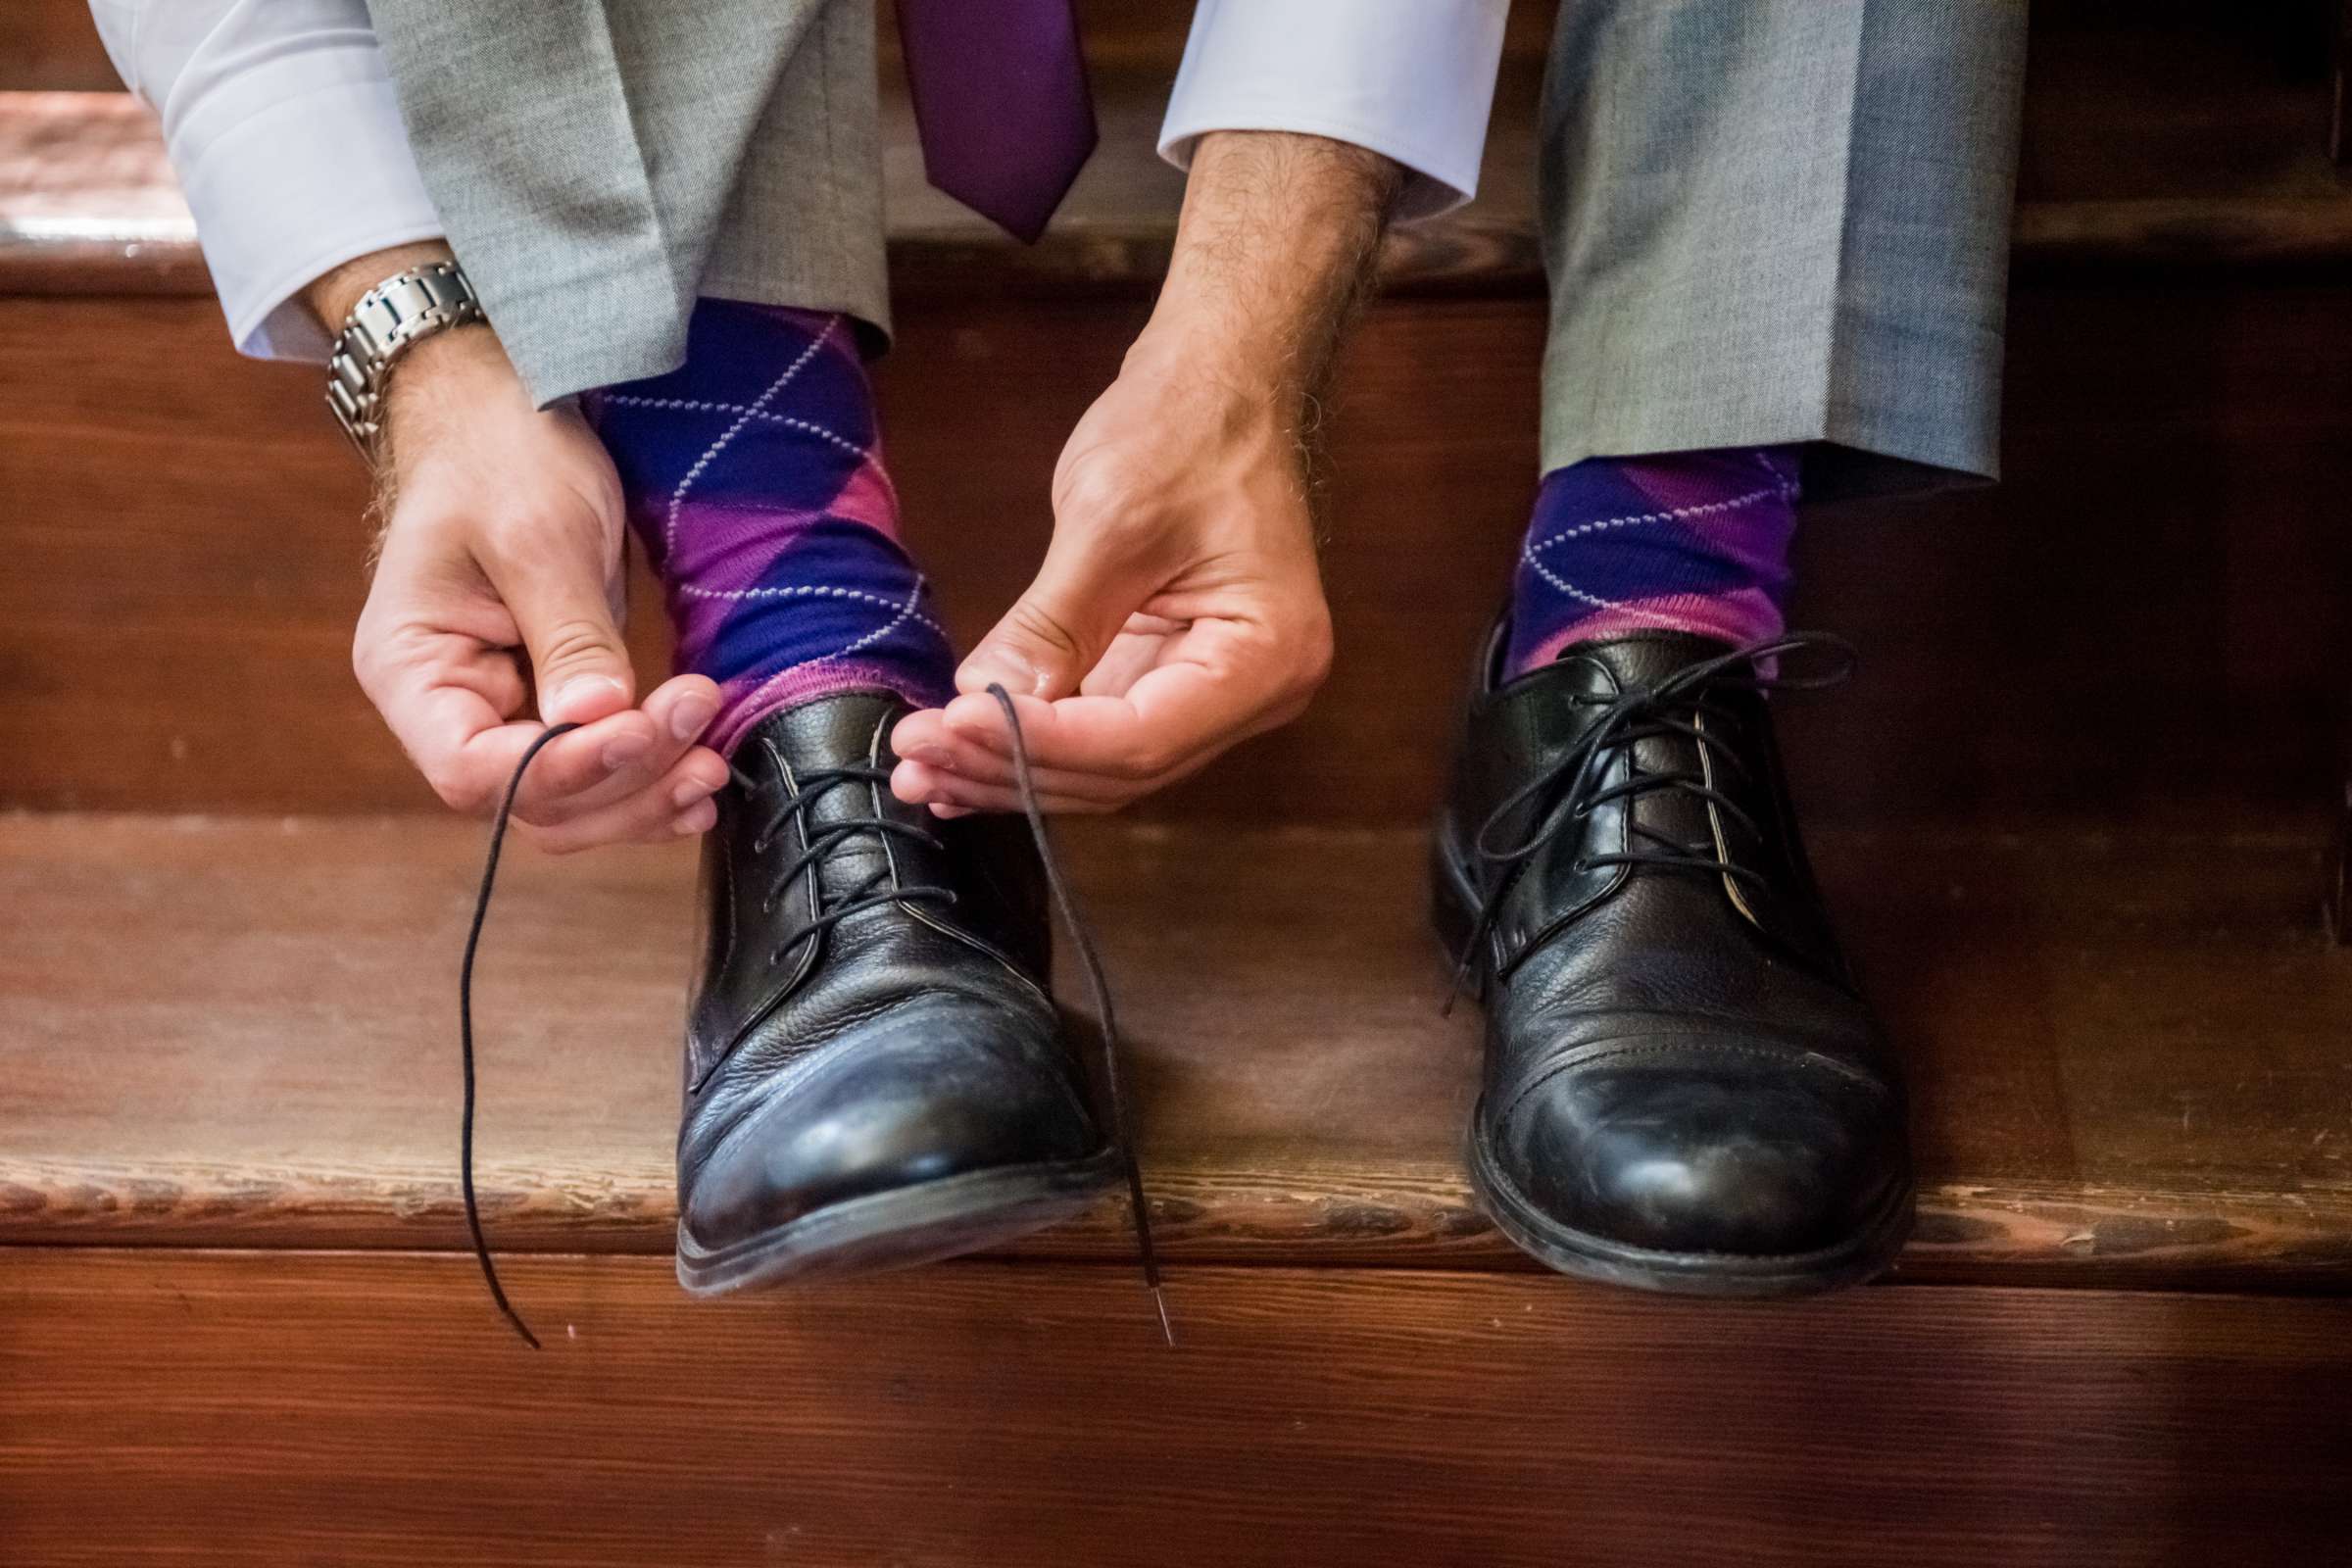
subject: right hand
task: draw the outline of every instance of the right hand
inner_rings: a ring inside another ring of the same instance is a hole
[[[675,676],[638,704],[619,623],[624,518],[617,474],[601,444],[575,411],[536,411],[490,329],[465,326],[420,342],[393,373],[386,418],[389,514],[369,593],[355,633],[354,663],[361,685],[426,780],[450,808],[483,816],[495,809],[523,752],[550,723],[580,723],[537,755],[517,794],[514,817],[528,840],[553,853],[697,834],[712,826],[727,764],[697,741],[717,711],[719,691],[706,676]]]

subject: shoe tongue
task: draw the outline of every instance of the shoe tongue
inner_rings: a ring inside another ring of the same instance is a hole
[[[865,764],[877,750],[888,755],[888,728],[908,706],[901,699],[888,693],[845,692],[800,704],[773,713],[755,726],[743,743],[746,749],[765,744],[797,772]]]
[[[853,820],[871,820],[876,814],[928,826],[927,814],[895,799],[886,783],[858,779],[829,783],[811,776],[836,767],[893,766],[897,759],[889,746],[889,730],[910,707],[901,698],[889,693],[852,692],[821,698],[781,710],[757,724],[738,749],[739,765],[748,759],[750,772],[771,791],[782,789],[779,760],[810,800],[801,816],[807,834]],[[819,863],[819,876],[828,899],[839,898],[880,870],[887,861],[881,835],[870,830],[848,836]],[[778,843],[797,855],[800,839],[788,825]],[[782,797],[762,793],[763,813]]]

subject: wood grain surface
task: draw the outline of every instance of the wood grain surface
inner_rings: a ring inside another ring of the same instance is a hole
[[[1799,532],[1796,618],[1848,633],[1865,654],[1858,680],[1787,712],[1800,798],[1816,819],[1846,822],[2058,811],[2130,820],[2207,809],[2304,811],[2335,799],[2352,632],[2352,534],[2338,514],[2352,472],[2352,279],[2233,287],[2082,278],[2029,283],[2014,297],[2004,483],[1996,489],[1819,509]],[[349,631],[364,594],[364,483],[305,368],[236,362],[209,301],[0,300],[0,805],[52,809],[368,810],[431,805],[348,673]],[[1325,573],[1340,639],[1334,678],[1306,716],[1148,806],[1159,817],[1392,824],[1422,820],[1437,790],[1472,646],[1504,588],[1534,487],[1540,309],[1534,302],[1409,300],[1374,310],[1332,404]],[[982,633],[1030,578],[1049,533],[1049,474],[1071,423],[1111,376],[1142,307],[1124,302],[962,301],[911,306],[878,376],[907,534],[961,639]],[[647,673],[662,668],[662,614],[641,582],[634,627]],[[157,341],[175,345],[162,382],[146,373]]]
[[[2229,878],[2198,879],[2217,847],[2203,838],[1920,832],[1822,834],[1822,870],[1914,1078],[1924,1218],[1906,1277],[2335,1291],[2352,1290],[2352,970],[2309,917],[2318,876],[2317,834],[2231,834]],[[457,1094],[452,975],[478,866],[478,829],[418,819],[246,821],[15,817],[0,832],[0,1241],[444,1249],[461,1245],[453,1163]],[[1437,1015],[1446,970],[1425,929],[1418,833],[1095,826],[1069,840],[1131,1037],[1145,1165],[1168,1250],[1176,1259],[1519,1265],[1471,1205],[1457,1156],[1478,1075],[1478,1022]],[[685,852],[510,861],[477,987],[482,1048],[481,1174],[491,1231],[502,1249],[667,1250],[691,866]],[[1119,1205],[1031,1243],[1034,1255],[1119,1257],[1129,1246]]]
[[[1041,1568],[1642,1564],[2189,1565],[2335,1562],[2352,1524],[2352,1304],[2133,1293],[1879,1289],[1795,1306],[1644,1300],[1543,1277],[1344,1270],[1185,1269],[1172,1286],[1180,1344],[1162,1347],[1135,1279],[1122,1269],[969,1263],[710,1306],[686,1302],[661,1259],[514,1259],[508,1276],[550,1343],[533,1356],[497,1323],[461,1257],[24,1250],[0,1267],[0,1550],[14,1568],[146,1564],[702,1563]]]

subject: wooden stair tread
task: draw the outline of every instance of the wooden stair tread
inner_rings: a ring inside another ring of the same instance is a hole
[[[2307,836],[2167,839],[2051,831],[1823,833],[1818,856],[1866,975],[1911,1057],[1924,1190],[1922,1228],[1903,1272],[1922,1279],[2340,1290],[2352,1276],[2352,1117],[2341,1020],[2352,1013],[2352,969],[2305,925],[2316,858]],[[0,1242],[456,1248],[454,967],[481,850],[478,828],[438,818],[193,819],[23,814],[0,822]],[[1446,971],[1422,923],[1421,836],[1411,831],[1085,825],[1068,838],[1133,1042],[1146,1164],[1168,1252],[1178,1260],[1524,1266],[1471,1208],[1456,1152],[1478,1075],[1474,1009],[1437,1016]],[[510,860],[481,970],[481,1179],[499,1247],[657,1252],[669,1247],[678,1015],[687,963],[690,856],[685,851]],[[1111,1203],[1025,1248],[1035,1255],[1116,1257],[1127,1246],[1120,1207]],[[2232,865],[2226,881],[2196,874],[2220,853]]]

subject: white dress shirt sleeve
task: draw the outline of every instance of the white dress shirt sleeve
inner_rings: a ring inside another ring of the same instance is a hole
[[[1508,0],[1200,0],[1158,144],[1162,157],[1187,168],[1198,137],[1218,129],[1287,130],[1320,135],[1369,148],[1401,164],[1410,173],[1397,218],[1426,217],[1460,205],[1474,197],[1503,40]]]
[[[441,235],[441,225],[414,163],[389,75],[363,0],[91,0],[102,40],[125,82],[160,113],[168,149],[237,348],[251,356],[323,361],[330,341],[295,296],[309,283],[340,264],[378,249]]]

